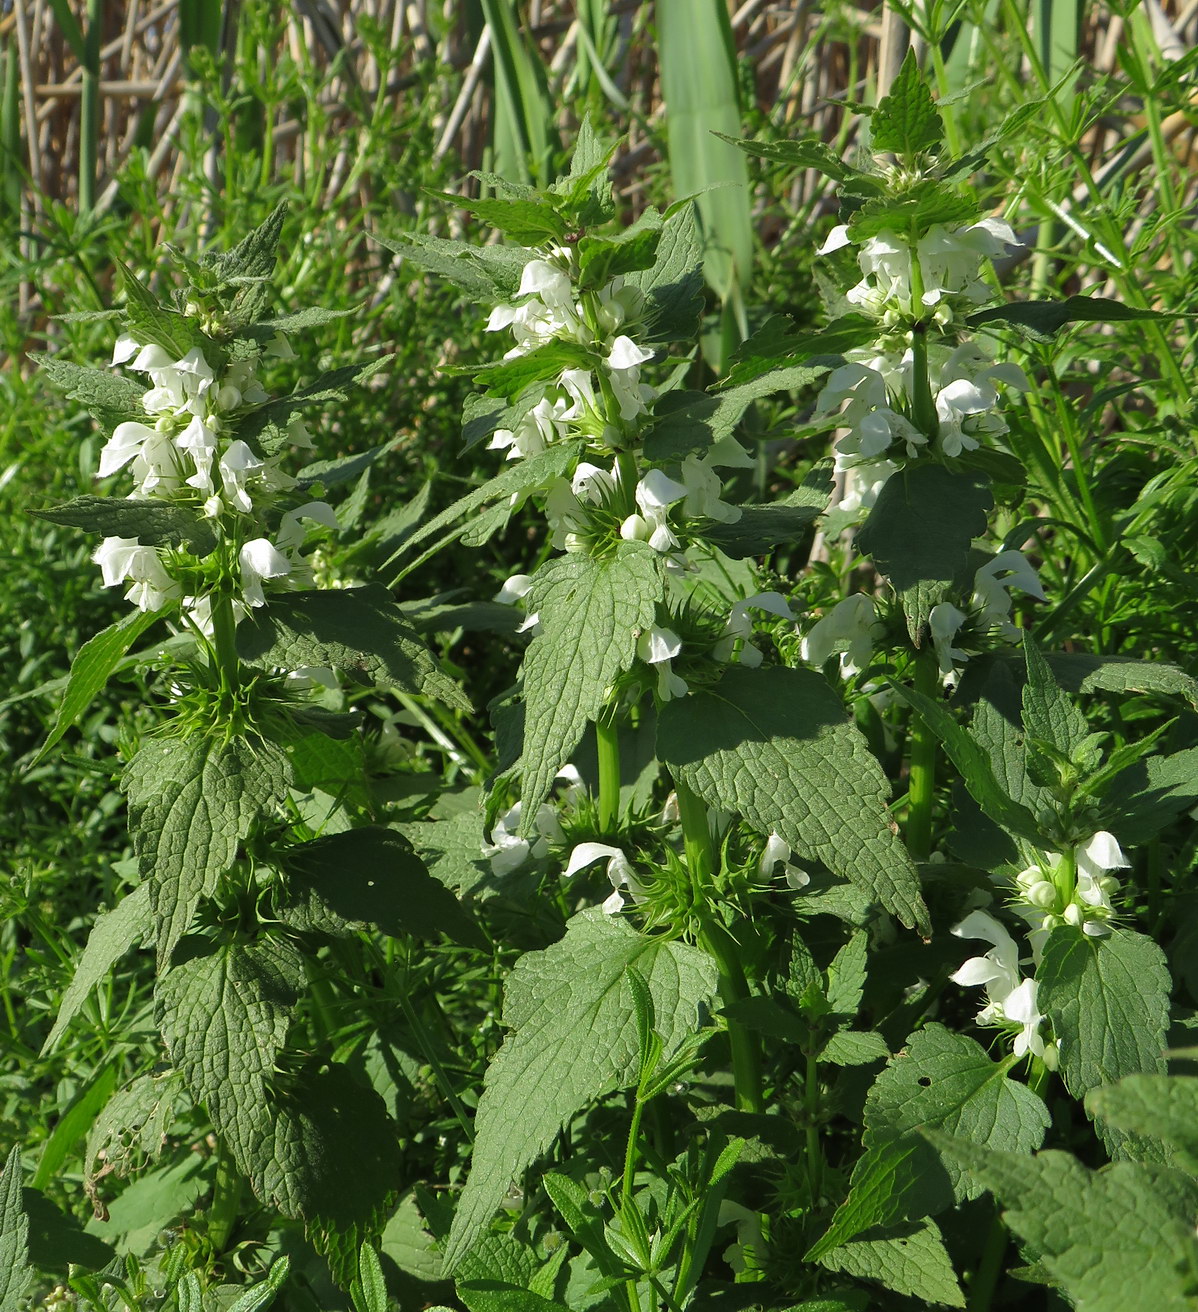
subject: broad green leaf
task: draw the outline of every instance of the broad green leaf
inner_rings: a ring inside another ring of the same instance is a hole
[[[704,283],[701,268],[703,245],[697,222],[694,202],[682,205],[668,214],[658,242],[657,257],[652,269],[627,275],[625,284],[638,288],[646,297],[646,308],[643,321],[637,332],[637,340],[648,344],[679,341],[692,342],[697,331],[704,303]]]
[[[573,553],[551,561],[535,575],[528,608],[540,615],[540,631],[528,646],[522,666],[524,733],[520,772],[522,826],[535,824],[536,809],[548,794],[554,779],[576,747],[588,723],[596,719],[606,702],[612,681],[634,662],[637,638],[654,623],[655,609],[664,592],[662,557],[646,544],[627,542],[602,559]]]
[[[875,342],[877,338],[877,321],[865,315],[854,313],[836,319],[819,331],[799,330],[788,316],[774,314],[736,350],[730,371],[720,384],[721,389],[737,388],[780,367],[809,362],[814,358],[839,357],[845,351]]]
[[[54,724],[32,764],[41,762],[69,728],[78,721],[107,682],[114,669],[140,635],[161,617],[162,611],[146,612],[135,609],[84,644],[72,663],[64,694],[56,715]]]
[[[827,1231],[804,1255],[803,1261],[818,1261],[829,1252],[871,1228],[888,1226],[902,1221],[919,1219],[943,1207],[943,1190],[933,1171],[929,1171],[929,1155],[923,1142],[913,1137],[884,1140],[868,1148],[854,1166],[848,1196],[837,1210]]]
[[[1033,1157],[989,1150],[935,1133],[934,1140],[943,1157],[953,1157],[1001,1201],[1005,1224],[1038,1255],[1039,1261],[1077,1307],[1089,1312],[1126,1312],[1132,1308],[1152,1308],[1156,1312],[1182,1312],[1193,1307],[1193,1291],[1198,1280],[1198,1242],[1194,1234],[1193,1216],[1198,1204],[1192,1197],[1187,1211],[1178,1206],[1176,1182],[1171,1171],[1139,1163],[1118,1163],[1093,1173],[1063,1151],[1045,1151]]]
[[[303,961],[298,948],[284,939],[261,936],[254,941],[217,945],[191,938],[170,969],[158,977],[155,990],[156,1016],[169,1052],[196,1100],[204,1105],[220,1138],[227,1144],[239,1168],[253,1179],[260,1179],[263,1154],[269,1151],[273,1121],[268,1090],[304,979]]]
[[[360,733],[354,732],[345,737],[335,737],[318,729],[288,742],[286,749],[291,766],[294,787],[301,791],[319,789],[342,800],[361,805],[368,805],[369,794],[365,780],[365,758],[364,739]],[[355,730],[358,722],[355,716]]]
[[[173,360],[180,360],[197,347],[211,364],[215,363],[214,353],[220,349],[201,330],[198,319],[190,318],[159,304],[158,300],[140,281],[131,269],[118,258],[114,257],[126,298],[125,312],[126,330],[138,343],[158,345],[171,355]]]
[[[433,1282],[441,1279],[442,1258],[439,1246],[427,1229],[414,1194],[405,1194],[383,1231],[379,1243],[380,1252],[394,1263],[402,1273],[424,1282]]]
[[[926,627],[930,611],[952,587],[968,589],[972,581],[972,541],[984,534],[993,500],[987,480],[975,472],[954,473],[942,465],[917,460],[891,477],[883,488],[857,540],[861,550],[872,558],[900,595],[914,646],[921,648],[929,642]]]
[[[142,403],[146,389],[142,382],[107,371],[80,366],[45,354],[31,353],[30,357],[43,368],[54,385],[65,393],[68,398],[80,401],[94,418],[107,429],[115,428],[120,422],[131,421],[145,422],[147,417]]]
[[[866,1065],[889,1058],[890,1050],[882,1036],[872,1031],[861,1031],[845,1030],[832,1035],[819,1054],[819,1060],[842,1066]]]
[[[942,1304],[951,1307],[965,1307],[965,1301],[938,1228],[934,1222],[927,1218],[861,1234],[827,1253],[818,1260],[825,1268],[860,1278],[875,1280],[897,1293],[914,1297],[925,1305]]]
[[[413,694],[429,696],[464,712],[472,709],[464,695],[440,669],[404,613],[385,589],[374,585],[360,588],[311,590],[275,598],[237,628],[238,653],[248,664],[292,670],[307,666],[325,666],[338,669],[365,686],[394,686]]]
[[[84,1159],[86,1192],[94,1198],[98,1182],[110,1173],[122,1178],[142,1169],[159,1156],[165,1144],[165,1136],[175,1117],[175,1105],[183,1090],[182,1077],[176,1070],[163,1075],[147,1074],[138,1077],[112,1095],[88,1132]]]
[[[477,811],[470,809],[458,813],[447,819],[413,822],[402,826],[402,830],[425,862],[430,873],[443,884],[460,895],[469,893],[490,874],[490,864],[480,855],[484,839],[481,818]]]
[[[704,530],[704,538],[734,560],[762,555],[777,546],[794,542],[803,536],[826,509],[832,492],[832,478],[826,466],[816,466],[792,493],[771,505],[741,505],[739,518],[734,524],[715,523]]]
[[[979,209],[977,193],[933,175],[924,175],[900,193],[869,197],[849,218],[848,225],[852,241],[856,244],[884,232],[908,232],[914,229],[925,232],[935,225],[954,227],[969,224],[978,218]]]
[[[960,772],[966,787],[986,815],[1005,830],[1042,846],[1047,846],[1036,819],[1026,806],[1010,798],[996,777],[994,763],[988,751],[964,728],[960,725],[945,706],[913,690],[894,684],[896,692],[915,709],[937,736],[945,752]]]
[[[491,437],[497,429],[515,430],[542,399],[543,389],[529,388],[511,401],[480,393],[474,393],[467,398],[463,411],[462,433],[465,450],[470,450],[482,441]]]
[[[825,995],[832,1013],[850,1021],[859,1010],[866,980],[868,935],[859,932],[854,934],[837,952],[826,972],[827,984]]]
[[[1082,322],[1106,323],[1154,320],[1176,321],[1182,315],[1139,308],[1109,298],[1074,295],[1059,301],[1018,301],[974,312],[967,321],[972,328],[989,323],[1005,324],[1015,328],[1035,341],[1048,342],[1067,324]]]
[[[789,165],[801,170],[811,169],[837,181],[843,181],[855,176],[863,176],[843,159],[842,155],[820,139],[814,137],[772,142],[760,142],[716,134],[750,155]]]
[[[839,695],[814,671],[775,667],[752,670],[731,667],[714,687],[668,703],[661,711],[658,732],[658,756],[709,805],[739,813],[762,834],[777,832],[799,856],[821,860],[829,869],[860,886],[905,924],[927,931],[927,918],[914,865],[896,833],[886,803],[890,786],[863,738],[845,714]]]
[[[453,193],[430,191],[429,194],[469,213],[485,227],[497,230],[525,248],[561,243],[569,231],[569,220],[552,204],[532,199],[509,199],[494,197],[473,199]]]
[[[28,1219],[28,1259],[31,1266],[44,1272],[65,1272],[73,1263],[89,1271],[97,1271],[111,1262],[115,1256],[114,1248],[93,1234],[85,1232],[79,1220],[63,1211],[41,1191],[26,1187],[22,1192],[22,1207]],[[3,1260],[2,1243],[0,1238],[0,1260]]]
[[[393,357],[388,355],[340,367],[319,375],[313,382],[246,415],[240,422],[237,430],[238,436],[267,456],[275,455],[286,449],[292,442],[288,424],[304,410],[313,406],[346,399],[350,388],[362,384],[387,366]]]
[[[289,780],[287,761],[280,748],[267,740],[200,734],[189,738],[153,738],[146,740],[126,767],[121,784],[129,798],[130,831],[141,877],[150,887],[150,903],[154,918],[160,967],[186,931],[201,899],[212,894],[220,877],[236,860],[240,846],[261,818],[272,812],[285,798]]]
[[[374,233],[375,241],[409,262],[436,274],[459,288],[474,307],[489,307],[515,296],[521,281],[524,266],[535,254],[522,248],[510,246],[478,246],[421,233],[408,232],[385,236]]]
[[[32,1183],[34,1189],[43,1190],[59,1178],[63,1165],[74,1148],[89,1131],[116,1087],[116,1065],[109,1061],[88,1074],[82,1079],[69,1103],[58,1118],[51,1133],[44,1143]]]
[[[976,705],[967,732],[989,760],[992,773],[1002,793],[1036,815],[1053,808],[1053,799],[1048,790],[1031,782],[1026,771],[1025,736],[1022,725],[1021,694],[1007,666],[996,664],[991,670],[983,692],[983,700]]]
[[[473,1288],[458,1283],[458,1293],[470,1312],[571,1312],[565,1305],[527,1290],[519,1289]]]
[[[480,366],[474,364],[446,369],[447,373],[461,372],[467,375],[480,387],[510,402],[514,401],[528,388],[540,383],[556,382],[564,370],[572,368],[594,369],[600,360],[593,350],[577,342],[561,339],[552,339],[524,353],[510,359]]]
[[[505,987],[503,1022],[511,1031],[488,1068],[475,1122],[476,1138],[470,1175],[458,1205],[446,1250],[446,1268],[451,1269],[461,1260],[504,1197],[511,1180],[543,1153],[563,1124],[595,1099],[638,1080],[639,1050],[635,1012],[625,978],[626,967],[635,966],[649,987],[667,1057],[700,1024],[700,1009],[712,1006],[717,982],[716,966],[704,952],[684,944],[640,935],[625,923],[596,909],[583,912],[568,923],[566,935],[552,947],[520,957]]]
[[[1198,748],[1189,748],[1168,756],[1154,755],[1119,773],[1103,792],[1103,826],[1113,831],[1124,844],[1137,845],[1148,842],[1183,811],[1190,810],[1198,799]]]
[[[268,339],[278,333],[297,332],[323,326],[350,316],[361,316],[364,308],[362,303],[345,308],[337,309],[312,306],[257,322],[253,327],[254,336]]]
[[[576,245],[576,254],[580,272],[579,289],[603,288],[615,277],[650,269],[655,265],[663,224],[661,215],[651,206],[629,227],[610,237],[583,236]]]
[[[1085,1096],[1085,1105],[1090,1114],[1124,1132],[1163,1140],[1177,1150],[1191,1174],[1198,1174],[1198,1077],[1160,1074],[1131,1075],[1116,1083],[1093,1089]]]
[[[22,1298],[34,1274],[28,1263],[28,1220],[22,1204],[22,1175],[20,1149],[14,1145],[8,1155],[0,1182],[0,1312],[19,1312]]]
[[[294,903],[283,911],[284,919],[297,926],[340,935],[372,923],[388,935],[434,937],[441,933],[474,946],[485,946],[485,938],[451,892],[430,874],[405,837],[397,831],[380,826],[364,826],[297,844],[276,855],[276,861],[286,874]]]
[[[1148,936],[1118,928],[1105,938],[1092,938],[1072,926],[1058,926],[1051,931],[1036,973],[1039,1009],[1049,1018],[1060,1047],[1060,1071],[1068,1090],[1080,1100],[1089,1090],[1137,1073],[1163,1073],[1171,983],[1164,953]]]
[[[1027,683],[1023,692],[1023,725],[1030,736],[1047,741],[1067,757],[1089,732],[1089,727],[1083,715],[1055,681],[1050,668],[1030,634],[1024,631],[1024,650],[1027,669]]]
[[[1023,1084],[1008,1078],[1013,1059],[995,1063],[977,1042],[937,1024],[930,1024],[908,1037],[902,1051],[891,1059],[872,1085],[865,1104],[863,1141],[868,1148],[898,1137],[909,1138],[913,1131],[926,1127],[936,1128],[973,1142],[1012,1152],[1029,1153],[1041,1145],[1050,1120],[1045,1102]],[[977,1196],[980,1187],[954,1160],[943,1162],[957,1200]]]
[[[801,389],[822,377],[832,366],[830,362],[814,360],[798,365],[790,365],[770,370],[737,387],[714,393],[679,391],[667,393],[655,408],[654,421],[644,440],[644,452],[647,459],[660,463],[683,460],[688,454],[704,455],[718,442],[732,435],[745,412],[755,400],[781,392]]]
[[[278,248],[288,205],[280,202],[263,222],[227,252],[205,252],[200,258],[200,263],[214,278],[218,285],[238,284],[238,289],[230,310],[238,323],[249,323],[257,319],[269,298],[269,288],[266,283],[276,268]]]
[[[1053,673],[1064,689],[1070,692],[1085,693],[1096,691],[1180,694],[1198,708],[1198,681],[1175,665],[1115,656],[1107,657],[1081,653],[1053,653],[1046,657]]]
[[[387,564],[393,564],[400,554],[411,553],[416,547],[451,526],[456,525],[442,540],[406,565],[390,582],[392,587],[449,541],[461,535],[481,508],[500,499],[519,498],[535,489],[546,487],[572,467],[582,453],[584,444],[579,440],[553,444],[535,456],[509,464],[500,474],[435,516],[410,535]]]
[[[142,545],[185,546],[193,555],[205,557],[215,549],[217,540],[212,524],[197,511],[184,506],[150,499],[126,499],[111,497],[84,495],[61,505],[28,513],[46,521],[111,536],[138,539]]]
[[[876,152],[894,153],[910,164],[920,153],[937,149],[945,137],[943,125],[927,84],[920,71],[914,49],[909,49],[898,74],[893,81],[889,92],[879,103],[869,119],[871,148]]]

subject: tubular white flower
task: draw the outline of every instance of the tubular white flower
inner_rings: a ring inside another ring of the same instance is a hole
[[[1016,589],[1041,601],[1047,598],[1033,566],[1019,550],[1009,550],[998,553],[975,573],[973,601],[979,609],[979,619],[986,624],[996,626],[1011,640],[1019,640],[1019,631],[1009,620],[1012,603],[1011,590]]]
[[[265,605],[265,597],[262,586],[263,582],[285,577],[293,572],[293,562],[284,555],[266,538],[257,538],[243,545],[239,553],[239,561],[241,572],[243,597],[248,606],[259,607]]]
[[[881,636],[882,627],[877,618],[876,604],[873,598],[863,593],[855,593],[842,600],[815,624],[802,639],[800,650],[801,658],[820,668],[839,650],[841,671],[847,678],[857,674],[870,663],[876,639]]]
[[[637,877],[623,849],[609,845],[595,842],[587,842],[575,846],[571,852],[561,878],[568,879],[599,860],[607,859],[606,873],[614,892],[601,906],[605,914],[613,914],[622,908],[623,900],[620,889],[627,888],[635,901],[643,894],[643,886]]]
[[[673,673],[671,662],[681,651],[682,643],[678,634],[667,628],[653,626],[638,637],[636,648],[638,657],[647,664],[658,666],[657,694],[663,702],[686,695],[690,689],[685,680]]]
[[[969,660],[969,653],[960,648],[952,646],[952,641],[968,617],[959,609],[947,601],[933,607],[929,613],[928,623],[941,675],[952,675],[956,662]]]
[[[101,569],[103,585],[107,587],[117,586],[127,579],[132,583],[124,596],[141,610],[148,612],[158,610],[169,601],[182,598],[182,589],[168,574],[155,548],[140,544],[137,538],[105,537],[91,558]]]
[[[810,875],[803,869],[790,863],[792,848],[775,832],[771,831],[759,862],[759,871],[764,876],[772,878],[777,873],[777,867],[781,864],[783,875],[788,886],[796,891],[810,883]]]
[[[732,659],[738,643],[740,645],[739,663],[755,669],[761,664],[763,654],[752,644],[753,626],[748,612],[754,608],[787,620],[793,620],[794,616],[787,599],[775,590],[752,595],[732,604],[724,633],[712,650],[713,659],[726,662]]]
[[[652,359],[653,351],[637,346],[626,334],[615,338],[606,360],[612,390],[615,395],[622,419],[628,422],[646,411],[647,405],[656,395],[655,390],[640,383],[639,371],[640,365]]]

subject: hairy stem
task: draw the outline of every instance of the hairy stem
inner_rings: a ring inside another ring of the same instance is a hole
[[[601,719],[596,722],[596,734],[598,765],[598,822],[601,832],[606,835],[616,832],[619,816],[620,786],[620,753],[617,726],[613,715],[611,719]]]
[[[240,683],[240,662],[236,646],[236,634],[232,598],[226,595],[215,598],[212,605],[213,649],[222,685],[228,691],[236,690]]]

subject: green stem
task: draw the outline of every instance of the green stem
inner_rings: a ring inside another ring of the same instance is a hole
[[[85,57],[83,65],[80,125],[80,155],[78,181],[80,214],[90,214],[95,206],[98,165],[100,52],[102,41],[103,0],[88,0],[86,8]]]
[[[932,816],[934,796],[937,741],[935,734],[919,715],[914,715],[911,721],[908,805],[906,828],[906,841],[912,856],[917,861],[926,860],[931,850]],[[938,667],[934,651],[926,648],[916,654],[915,673],[915,690],[933,699],[939,691]]]
[[[214,599],[212,607],[213,649],[222,684],[229,691],[236,690],[240,683],[240,662],[236,646],[236,634],[232,598],[226,594]]]
[[[208,1235],[214,1253],[219,1254],[226,1250],[238,1217],[244,1184],[244,1179],[223,1139],[218,1140],[218,1150],[213,1199],[208,1215]]]
[[[969,1284],[967,1312],[989,1312],[1009,1240],[1008,1232],[996,1207],[977,1268]]]
[[[617,725],[613,716],[610,720],[601,719],[596,722],[596,734],[598,765],[598,823],[601,832],[606,835],[615,833],[618,825],[620,794],[620,754]]]
[[[747,980],[737,954],[737,945],[715,918],[709,905],[708,894],[715,858],[706,804],[677,776],[674,781],[683,831],[685,851],[701,926],[700,942],[718,964],[720,996],[726,1005],[746,999],[750,996]],[[727,1020],[737,1105],[740,1110],[758,1113],[764,1109],[760,1044],[756,1036],[730,1016]]]
[[[824,1160],[819,1137],[817,1118],[819,1107],[818,1061],[814,1053],[808,1054],[804,1087],[805,1136],[808,1176],[812,1208],[818,1208],[822,1196]]]
[[[635,1099],[626,1148],[624,1164],[624,1171],[621,1184],[621,1211],[628,1210],[633,1204],[633,1184],[639,1152],[638,1148],[641,1122],[645,1105],[638,1092]]]
[[[927,345],[927,325],[924,319],[923,293],[924,287],[917,249],[918,232],[914,225],[908,235],[910,246],[911,315],[912,383],[913,423],[933,443],[938,435],[938,424],[928,370]]]

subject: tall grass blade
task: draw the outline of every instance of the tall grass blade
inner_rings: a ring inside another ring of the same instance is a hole
[[[10,34],[3,51],[3,60],[0,70],[3,80],[0,90],[0,203],[0,211],[13,221],[13,231],[19,214],[24,172],[21,160],[20,104],[19,93],[19,55],[15,38]]]
[[[216,55],[220,49],[225,13],[225,0],[179,0],[179,22],[181,43],[186,52],[197,46],[203,46]]]
[[[486,23],[491,32],[495,91],[493,129],[494,171],[505,177],[527,182],[547,183],[550,179],[550,148],[549,125],[553,122],[554,108],[548,96],[545,68],[519,30],[516,0],[480,0]]]
[[[746,334],[742,290],[748,283],[754,250],[747,168],[744,154],[712,134],[718,132],[735,137],[740,134],[740,113],[736,73],[736,54],[725,0],[658,0],[656,8],[661,86],[665,103],[670,168],[676,196],[698,195],[697,204],[705,235],[704,271],[708,282],[723,302],[725,318],[715,367],[721,367],[732,340]]]

